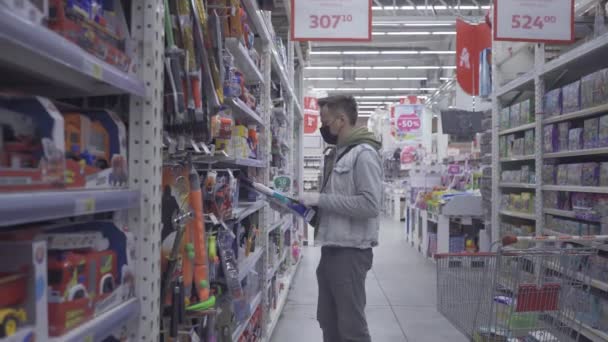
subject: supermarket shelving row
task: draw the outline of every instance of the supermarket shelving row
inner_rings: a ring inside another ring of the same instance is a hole
[[[302,259],[301,258],[296,261],[295,265],[291,266],[290,269],[284,279],[283,286],[284,290],[281,292],[277,301],[277,308],[271,313],[270,318],[268,332],[269,330],[268,337],[271,338],[286,303],[290,288],[297,272]]]
[[[251,313],[248,318],[239,324],[235,329],[232,335],[232,341],[238,341],[239,339],[243,333],[257,308],[261,303],[262,301],[262,292],[259,292],[253,299],[250,303],[250,311]]]

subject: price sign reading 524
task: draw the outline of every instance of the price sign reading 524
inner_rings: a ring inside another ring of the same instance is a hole
[[[301,41],[371,41],[371,12],[372,0],[359,0],[355,1],[349,0],[291,0],[292,14],[291,28],[292,40]]]
[[[574,37],[574,0],[495,0],[495,10],[494,17],[495,25],[494,36],[495,40],[549,43],[568,43],[573,41]]]

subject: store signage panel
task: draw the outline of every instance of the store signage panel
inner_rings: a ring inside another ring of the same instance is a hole
[[[397,140],[404,141],[411,141],[419,139],[422,137],[422,114],[425,106],[418,104],[399,104],[393,107],[394,113],[394,117],[393,119],[396,127],[395,131]]]
[[[371,41],[372,23],[372,0],[291,0],[291,39],[295,41]]]
[[[530,42],[553,43],[569,43],[574,41],[574,0],[494,0],[494,39],[502,41],[515,41]]]
[[[319,127],[319,113],[318,100],[316,96],[309,95],[304,97],[304,134],[317,134]]]

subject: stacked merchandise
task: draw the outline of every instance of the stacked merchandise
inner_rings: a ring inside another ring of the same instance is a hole
[[[484,221],[488,223],[491,222],[492,198],[492,160],[491,156],[492,152],[492,115],[491,111],[485,111],[482,120],[482,128],[484,132],[480,133],[479,139],[480,141],[481,170],[482,176],[480,182],[480,188],[483,202]],[[487,230],[490,227],[486,227]]]
[[[509,107],[506,107],[501,110],[500,117],[500,129],[505,130],[522,126],[530,124],[534,122],[534,101],[530,99],[517,103]]]

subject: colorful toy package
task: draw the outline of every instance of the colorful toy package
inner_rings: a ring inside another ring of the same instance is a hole
[[[581,185],[586,186],[598,186],[599,182],[599,164],[594,162],[588,163],[582,163],[582,170]]]
[[[542,175],[543,183],[546,184],[551,185],[556,183],[556,165],[546,164],[543,167]]]
[[[573,151],[579,150],[583,148],[583,128],[574,128],[569,130],[569,135],[568,150]]]
[[[608,162],[602,162],[601,164],[600,162],[599,181],[599,185],[603,187],[608,187]]]
[[[558,146],[557,151],[567,151],[569,148],[569,138],[570,122],[562,122],[558,124]]]
[[[547,191],[543,193],[543,206],[546,208],[550,208],[554,209],[558,207],[558,193],[554,191]]]
[[[604,115],[599,118],[599,122],[598,127],[599,125],[598,136],[598,145],[599,147],[603,147],[608,146],[608,115]]]
[[[518,126],[522,124],[520,121],[521,115],[521,105],[520,103],[516,103],[510,107],[510,126],[508,127],[514,127]]]
[[[583,140],[584,148],[595,148],[599,146],[599,139],[598,141],[599,135],[599,118],[592,118],[584,121]]]
[[[521,102],[520,107],[520,124],[526,124],[534,122],[535,116],[534,111],[535,113],[534,106],[534,101],[530,99]]]
[[[589,108],[594,106],[594,90],[595,78],[598,77],[597,73],[593,73],[583,77],[581,80],[581,108]]]
[[[568,185],[568,164],[561,164],[557,166],[556,183],[554,184],[561,185]]]
[[[567,184],[570,185],[582,185],[582,176],[583,164],[579,163],[575,163],[571,164],[567,164],[568,171],[567,180]]]
[[[535,137],[534,130],[526,130],[524,134],[524,149],[523,154],[526,155],[534,155],[535,151],[534,147],[535,143]]]
[[[549,117],[562,114],[562,88],[557,88],[546,93],[544,97],[544,105],[543,103],[544,111],[544,116]]]
[[[546,153],[556,152],[558,148],[558,130],[556,124],[550,124],[543,127],[543,151]]]
[[[510,108],[508,107],[504,107],[500,112],[500,128],[503,129],[508,129],[510,124]]]
[[[562,113],[564,114],[574,112],[580,110],[581,106],[580,105],[580,90],[581,84],[580,80],[563,87],[562,90]]]

